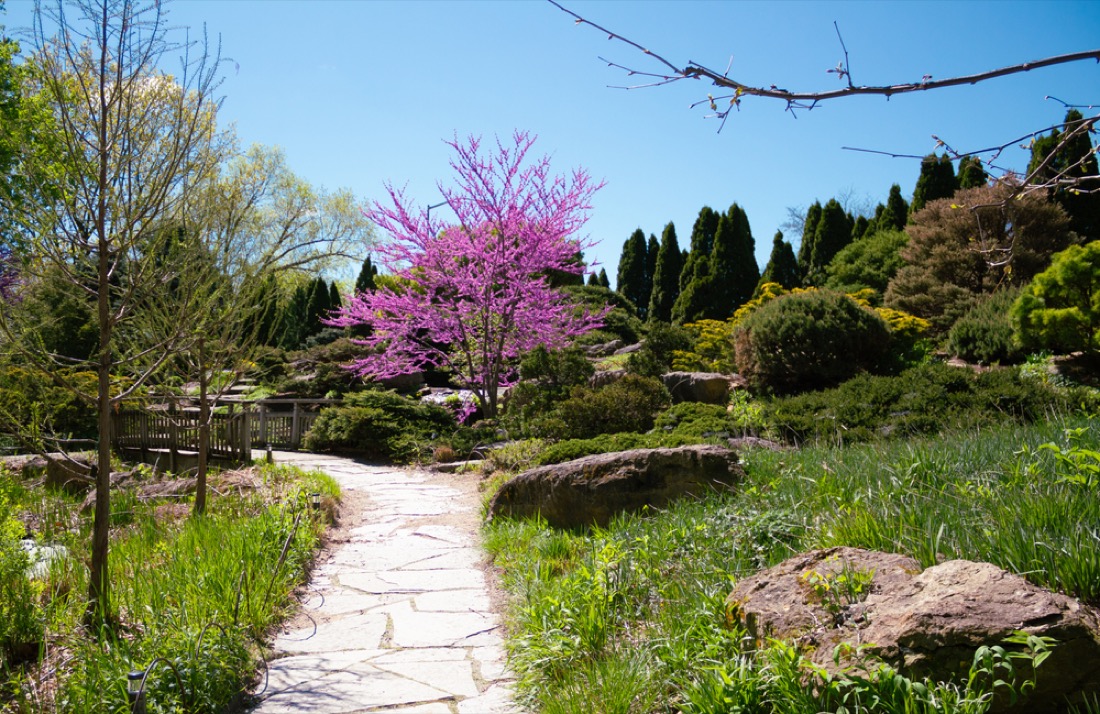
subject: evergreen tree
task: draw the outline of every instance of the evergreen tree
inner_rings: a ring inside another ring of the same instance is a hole
[[[293,292],[290,300],[283,311],[280,323],[280,347],[286,350],[297,350],[306,339],[307,309],[313,283],[299,285]]]
[[[330,286],[329,292],[328,309],[330,311],[334,311],[340,309],[342,306],[342,299],[337,285],[335,281],[333,281]],[[325,317],[329,316],[326,313]]]
[[[648,319],[672,322],[672,309],[679,295],[679,280],[683,265],[683,255],[679,247],[674,224],[670,221],[664,229],[654,268],[653,287],[648,312]]]
[[[784,289],[789,290],[800,286],[800,271],[797,260],[791,245],[783,239],[783,233],[778,230],[773,239],[773,247],[767,264],[758,284],[754,295],[759,292],[759,287],[768,282],[780,284]]]
[[[646,253],[646,279],[644,297],[644,303],[639,306],[639,310],[643,312],[648,318],[648,307],[652,297],[657,259],[660,250],[660,246],[656,237],[651,233],[647,242]]]
[[[712,278],[715,282],[715,304],[712,309],[716,319],[723,319],[730,316],[742,305],[750,300],[760,277],[760,271],[755,259],[755,245],[747,215],[740,205],[733,203],[727,213],[727,230],[723,233],[721,221],[716,235],[711,263]]]
[[[591,272],[587,280],[587,286],[600,286],[600,282],[598,274],[594,272]]]
[[[1065,116],[1064,131],[1053,130],[1049,136],[1041,137],[1034,142],[1028,171],[1033,183],[1045,183],[1059,177],[1078,181],[1078,186],[1052,188],[1050,193],[1054,200],[1061,205],[1069,216],[1071,228],[1083,241],[1100,240],[1100,184],[1096,155],[1093,151],[1090,135],[1087,131],[1080,132],[1066,141],[1062,138],[1084,120],[1082,114],[1077,109],[1070,109]]]
[[[368,255],[365,259],[355,283],[355,293],[359,293],[371,291],[375,290],[375,277],[378,273],[377,267],[372,264],[371,257]]]
[[[902,196],[900,185],[894,183],[890,189],[887,201],[881,213],[876,218],[876,231],[888,231],[901,230],[907,224],[909,213],[909,205]]]
[[[820,202],[816,201],[809,207],[804,221],[798,257],[798,262],[800,269],[800,280],[804,285],[811,268],[814,242],[817,226],[821,219],[822,207]]]
[[[809,269],[803,283],[810,285],[821,285],[825,278],[825,269],[839,251],[851,242],[851,231],[845,212],[836,199],[830,199],[821,210],[821,217],[816,226]]]
[[[634,304],[638,306],[639,312],[644,312],[642,305],[648,306],[648,295],[646,295],[646,239],[643,231],[639,228],[630,236],[624,244],[618,267],[616,290]],[[640,302],[645,298],[645,303]],[[643,313],[638,317],[644,317]]]
[[[703,206],[693,226],[690,243],[690,248],[687,254],[679,280],[679,285],[681,293],[686,289],[689,283],[709,273],[709,265],[701,266],[700,263],[708,263],[713,249],[714,239],[717,229],[720,215],[708,206]]]
[[[975,188],[985,186],[988,182],[988,175],[984,169],[980,160],[976,157],[962,157],[959,163],[957,177],[959,189]]]
[[[914,214],[931,201],[953,196],[958,186],[952,162],[946,154],[939,156],[933,153],[922,159],[920,176],[918,178],[913,197],[909,210],[910,215]]]
[[[306,308],[303,340],[318,333],[324,326],[320,320],[328,316],[330,306],[330,293],[326,281],[319,276],[311,282],[308,289],[309,293]]]
[[[867,217],[861,215],[856,218],[852,232],[852,240],[856,241],[870,233],[869,228],[871,224]]]
[[[605,269],[601,268],[598,278],[598,284],[602,287],[610,290],[610,285],[609,278]]]

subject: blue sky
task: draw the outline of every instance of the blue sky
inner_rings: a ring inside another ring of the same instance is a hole
[[[365,201],[382,198],[385,181],[401,185],[421,203],[437,203],[436,181],[449,182],[447,137],[509,135],[517,127],[538,134],[537,152],[550,154],[559,173],[581,165],[608,185],[597,194],[587,231],[601,244],[587,255],[603,264],[613,281],[622,244],[637,227],[656,235],[672,220],[684,248],[697,212],[704,204],[723,210],[736,201],[748,212],[762,269],[776,231],[787,218],[788,209],[846,194],[854,207],[883,201],[895,181],[909,197],[918,174],[919,162],[842,150],[846,146],[922,155],[934,150],[934,133],[961,151],[990,147],[1059,122],[1066,111],[1047,94],[1077,104],[1100,104],[1100,66],[1087,61],[979,84],[891,98],[859,97],[831,101],[795,118],[777,101],[747,98],[718,134],[718,122],[688,106],[713,90],[701,81],[626,91],[608,87],[636,81],[598,59],[598,55],[641,70],[658,68],[639,52],[569,18],[549,3],[531,1],[179,0],[168,5],[171,24],[206,27],[232,61],[226,64],[221,121],[234,123],[243,142],[283,146],[292,169],[318,186],[350,188]],[[843,58],[833,21],[843,35],[855,84],[883,84],[953,76],[1100,46],[1100,2],[646,2],[562,0],[568,8],[655,51],[680,67],[692,60],[722,71],[733,58],[730,75],[746,83],[809,91],[835,88],[839,80],[825,71]],[[27,24],[33,5],[29,0],[7,0],[7,30]],[[1025,169],[1027,153],[1018,149],[1002,156],[1000,165]]]

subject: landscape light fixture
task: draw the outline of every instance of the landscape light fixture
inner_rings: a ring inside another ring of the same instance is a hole
[[[145,693],[143,688],[146,672],[143,670],[131,670],[127,676],[127,692],[130,704],[130,710],[131,714],[146,714],[146,710]]]
[[[310,494],[310,500],[313,510],[319,510],[321,503],[321,494],[318,492],[314,492]]]

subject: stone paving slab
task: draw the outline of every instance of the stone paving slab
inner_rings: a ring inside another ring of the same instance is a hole
[[[316,566],[299,614],[276,639],[266,685],[254,714],[364,714],[371,711],[398,714],[512,714],[520,712],[511,695],[512,677],[506,666],[499,617],[493,610],[477,536],[480,502],[473,478],[370,465],[332,456],[276,452],[276,460],[327,473],[341,484],[347,506],[341,514],[343,541],[331,544]]]

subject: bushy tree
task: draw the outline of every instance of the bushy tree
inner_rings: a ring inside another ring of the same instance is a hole
[[[886,292],[889,282],[904,263],[899,251],[908,243],[908,235],[898,230],[879,230],[848,245],[837,253],[826,269],[825,287],[846,292],[852,292],[866,288],[874,289],[880,296]]]
[[[664,229],[654,268],[653,288],[648,313],[649,319],[671,322],[673,307],[680,293],[679,281],[683,266],[683,258],[678,242],[674,225],[670,221]]]
[[[734,335],[736,361],[739,372],[754,389],[767,393],[786,394],[835,386],[863,371],[876,371],[889,350],[890,335],[886,324],[874,311],[864,308],[844,294],[825,290],[813,290],[780,296],[762,305],[740,323]]]
[[[983,297],[952,326],[948,334],[947,344],[949,352],[967,361],[985,364],[1001,363],[1008,364],[1020,361],[1024,355],[1016,335],[1010,313],[1013,305],[1020,294],[1020,288],[1008,288]]]
[[[885,297],[886,305],[929,320],[938,332],[943,333],[974,303],[977,296],[1000,287],[1025,284],[1048,265],[1052,254],[1068,246],[1072,238],[1064,211],[1041,196],[1032,194],[1014,197],[1014,187],[1003,184],[960,191],[954,198],[934,201],[915,215],[906,230],[910,242],[900,250],[905,263],[890,282]]]
[[[1083,246],[1075,245],[1055,255],[1049,268],[1036,276],[1024,290],[1012,307],[1012,318],[1022,342],[1030,349],[1048,349],[1064,353],[1081,350],[1100,350],[1100,241],[1093,241]]]
[[[379,251],[388,269],[401,280],[388,287],[352,298],[332,324],[346,326],[364,323],[373,326],[372,334],[361,340],[368,353],[353,366],[363,376],[386,377],[443,365],[459,383],[473,391],[486,418],[496,417],[500,387],[514,381],[514,366],[521,355],[540,345],[557,348],[599,325],[603,312],[578,311],[544,276],[553,269],[578,274],[584,269],[574,258],[589,245],[575,237],[587,219],[590,197],[598,188],[584,171],[575,170],[569,179],[549,176],[549,158],[527,161],[534,138],[518,131],[510,144],[498,141],[495,152],[485,153],[478,138],[448,142],[455,153],[451,163],[459,186],[440,189],[456,221],[448,224],[424,211],[413,212],[401,191],[389,187],[392,208],[375,203],[369,217],[394,239]]]
[[[801,277],[798,263],[791,245],[784,240],[782,231],[778,231],[773,238],[773,247],[767,264],[754,291],[753,296],[757,295],[765,283],[777,283],[785,289],[790,290],[801,285]]]

